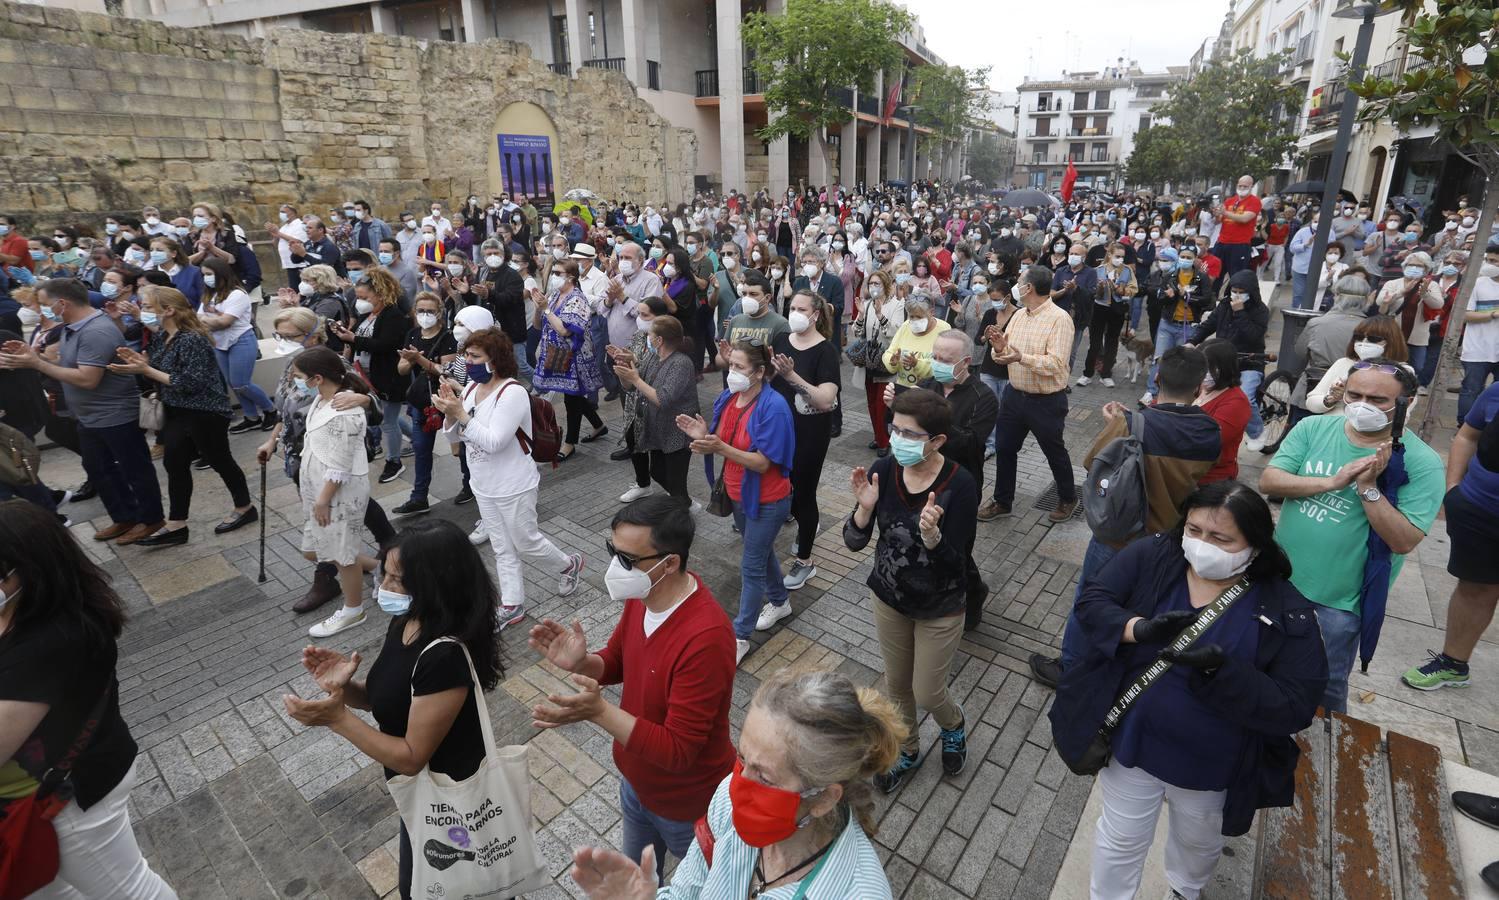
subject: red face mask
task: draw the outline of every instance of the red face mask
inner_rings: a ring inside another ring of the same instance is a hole
[[[748,846],[762,848],[786,839],[798,830],[797,812],[802,799],[802,794],[765,785],[743,777],[743,763],[737,760],[728,787],[733,809],[732,818],[736,832]]]

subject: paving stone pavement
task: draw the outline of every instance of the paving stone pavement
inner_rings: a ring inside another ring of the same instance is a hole
[[[267,478],[265,583],[256,582],[260,566],[255,526],[218,538],[210,530],[231,504],[213,472],[196,472],[192,544],[156,551],[99,544],[88,538],[108,521],[97,500],[68,506],[79,540],[112,576],[133,613],[120,647],[122,711],[142,749],[131,808],[136,832],[151,862],[187,900],[202,898],[358,898],[395,896],[397,817],[377,766],[337,735],[298,724],[283,712],[283,694],[317,695],[299,662],[315,614],[295,616],[289,608],[305,591],[312,570],[296,550],[302,516],[295,489],[274,463]],[[970,724],[968,766],[954,779],[928,761],[900,791],[880,799],[878,847],[897,897],[1045,898],[1050,894],[1092,788],[1092,779],[1072,776],[1050,749],[1049,692],[1028,679],[1026,657],[1058,644],[1088,533],[1080,518],[1053,529],[1033,503],[1050,485],[1049,469],[1031,441],[1022,453],[1015,516],[979,525],[976,559],[992,589],[982,626],[965,637],[952,668],[952,685]],[[883,674],[866,587],[872,552],[850,553],[840,539],[850,469],[871,459],[861,373],[845,364],[845,423],[830,451],[819,500],[825,519],[813,553],[820,573],[791,597],[796,614],[770,636],[759,634],[735,681],[733,720],[736,732],[759,681],[779,669],[838,669],[862,684],[877,684]],[[579,896],[566,871],[574,846],[619,844],[621,833],[617,778],[605,732],[585,722],[538,734],[530,725],[529,704],[560,685],[561,671],[536,659],[519,627],[503,633],[505,678],[488,699],[498,741],[529,744],[533,810],[540,846],[556,884],[536,897]],[[606,639],[619,612],[603,588],[603,537],[632,474],[628,463],[609,463],[614,438],[581,446],[578,458],[544,474],[538,509],[544,533],[590,560],[576,595],[559,599],[550,578],[527,572],[530,616],[578,617],[594,645]],[[726,520],[700,514],[691,564],[731,615],[737,607],[739,545]],[[1499,705],[1491,699],[1479,715],[1429,714],[1448,723],[1459,754],[1499,767]],[[1133,402],[1138,385],[1075,389],[1065,433],[1076,464],[1103,423],[1099,408],[1109,398]],[[478,511],[448,502],[459,487],[456,461],[440,452],[434,480],[432,513],[471,527]],[[386,619],[371,603],[369,621],[329,643],[373,658],[383,638]],[[44,473],[53,485],[77,484],[82,471],[71,455],[53,448],[44,454]],[[372,491],[388,509],[405,500],[409,473]],[[255,485],[254,435],[232,437],[234,451]],[[1431,605],[1412,619],[1440,628],[1433,586]],[[936,745],[937,725],[923,717],[923,747]],[[719,389],[711,376],[699,388],[706,408]],[[1437,569],[1446,559],[1434,549],[1417,570]],[[691,492],[703,500],[707,491],[696,467]],[[777,549],[789,557],[793,529],[782,533]],[[604,413],[618,432],[618,405]],[[1254,484],[1258,469],[1247,468],[1241,479]]]

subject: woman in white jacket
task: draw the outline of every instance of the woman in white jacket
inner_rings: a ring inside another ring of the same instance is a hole
[[[884,398],[885,386],[895,377],[879,362],[905,319],[905,306],[890,275],[882,270],[877,270],[865,279],[857,317],[852,324],[852,340],[862,339],[878,350],[875,364],[864,367],[864,380],[867,405],[874,437],[869,445],[881,458],[888,453],[889,437],[886,425],[887,414]]]
[[[309,634],[315,638],[328,637],[364,622],[363,575],[378,568],[376,559],[362,552],[360,529],[370,492],[364,439],[366,416],[360,405],[340,410],[333,405],[332,398],[343,390],[367,395],[371,389],[346,367],[341,357],[327,347],[315,346],[302,351],[289,365],[296,391],[316,397],[307,412],[298,480],[306,520],[300,547],[308,560],[335,564],[345,604],[329,618],[311,627]]]
[[[539,531],[535,509],[541,479],[530,453],[530,440],[534,434],[527,386],[516,380],[518,372],[512,342],[501,330],[492,328],[470,333],[462,346],[469,384],[460,392],[446,379],[432,402],[444,415],[444,434],[463,442],[470,475],[470,485],[480,511],[480,526],[488,535],[494,552],[501,597],[497,628],[519,623],[525,614],[525,589],[521,566],[523,560],[559,576],[558,594],[565,596],[574,593],[584,563],[581,554],[568,555]]]

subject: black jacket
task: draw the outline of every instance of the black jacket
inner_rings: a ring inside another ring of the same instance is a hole
[[[524,282],[520,274],[505,264],[495,269],[480,267],[479,279],[490,283],[489,296],[481,301],[481,305],[490,311],[498,327],[517,345],[525,345],[527,326],[525,314]]]
[[[356,337],[352,344],[356,358],[361,353],[370,353],[369,364],[365,374],[377,394],[383,399],[389,401],[403,401],[409,386],[410,376],[400,374],[398,370],[398,350],[403,348],[405,338],[411,327],[411,320],[395,306],[388,306],[376,316],[372,335],[368,337]]]
[[[974,478],[975,484],[982,486],[984,477],[984,457],[987,437],[993,433],[999,411],[999,402],[992,390],[979,379],[970,364],[970,374],[965,382],[954,384],[951,394],[945,394],[952,410],[951,425],[941,451],[944,456],[963,467]],[[920,387],[944,397],[944,386],[933,378],[919,384]]]
[[[1263,354],[1265,350],[1265,335],[1269,320],[1269,309],[1261,302],[1251,297],[1240,311],[1234,311],[1228,298],[1219,302],[1210,316],[1193,330],[1190,337],[1190,343],[1200,344],[1215,335],[1232,343],[1239,354]],[[1240,360],[1240,371],[1265,371],[1265,361]]]
[[[1274,579],[1257,584],[1253,595],[1239,602],[1255,602],[1260,625],[1254,664],[1232,656],[1210,676],[1198,671],[1190,675],[1190,687],[1196,698],[1223,718],[1250,732],[1225,800],[1222,834],[1232,836],[1248,833],[1257,808],[1292,805],[1298,750],[1292,736],[1312,723],[1328,679],[1327,660],[1313,605],[1288,580]],[[1081,662],[1065,670],[1049,715],[1056,746],[1068,757],[1079,755],[1087,748],[1125,684],[1126,675],[1143,660],[1147,648],[1121,642],[1124,626],[1133,616],[1151,617],[1185,577],[1186,564],[1177,532],[1139,539],[1125,548],[1089,582],[1073,608],[1087,645]]]

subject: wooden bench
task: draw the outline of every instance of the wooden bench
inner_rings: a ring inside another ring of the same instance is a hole
[[[1464,893],[1460,858],[1440,751],[1433,745],[1392,731],[1382,741],[1379,726],[1337,713],[1320,717],[1296,739],[1302,755],[1297,769],[1294,807],[1262,811],[1252,897],[1292,900],[1462,900]]]

